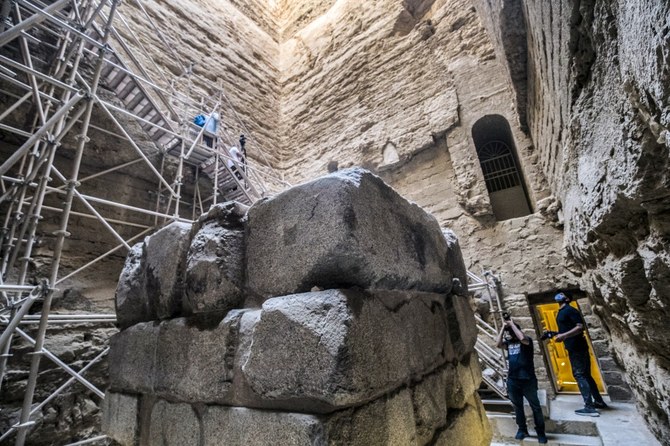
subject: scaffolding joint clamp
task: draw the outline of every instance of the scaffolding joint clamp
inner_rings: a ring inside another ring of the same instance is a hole
[[[13,426],[12,427],[16,429],[25,429],[29,427],[34,425],[37,422],[33,421],[27,421],[27,422],[19,424],[17,424]]]
[[[61,236],[66,237],[66,238],[71,236],[71,233],[65,230],[57,230],[52,233],[52,234],[56,236]]]

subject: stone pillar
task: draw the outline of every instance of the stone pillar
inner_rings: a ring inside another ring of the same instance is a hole
[[[342,171],[293,188],[272,198],[261,200],[248,209],[231,202],[214,207],[190,228],[174,224],[147,238],[130,253],[117,290],[117,312],[122,331],[113,338],[110,353],[110,387],[106,396],[103,427],[108,435],[123,445],[448,445],[489,445],[492,434],[477,392],[482,377],[474,349],[476,330],[470,304],[457,280],[465,269],[455,236],[445,239],[435,219],[417,206],[405,200],[373,174],[359,169]]]

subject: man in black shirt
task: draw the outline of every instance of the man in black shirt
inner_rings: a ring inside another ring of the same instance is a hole
[[[529,436],[523,404],[524,396],[532,409],[535,427],[538,438],[538,443],[542,444],[547,443],[544,418],[537,394],[538,382],[535,373],[533,358],[533,346],[532,339],[528,338],[511,319],[507,319],[496,341],[499,348],[507,348],[509,368],[507,382],[508,396],[514,407],[518,431],[515,438],[519,440]]]
[[[581,394],[583,398],[585,407],[574,412],[579,415],[595,417],[599,416],[597,408],[603,409],[608,407],[599,393],[597,386],[591,375],[591,363],[588,344],[584,335],[584,329],[585,325],[579,311],[569,305],[571,299],[563,293],[559,293],[554,297],[560,306],[556,319],[559,333],[553,338],[557,342],[563,342],[568,353],[573,375],[577,382]]]

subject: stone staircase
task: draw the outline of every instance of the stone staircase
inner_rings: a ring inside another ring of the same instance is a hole
[[[538,394],[545,418],[548,444],[555,446],[604,446],[598,427],[593,418],[574,419],[574,417],[566,417],[562,408],[552,408],[552,401],[547,398],[546,391],[541,389]],[[530,407],[525,403],[525,411],[531,436],[521,441],[514,439],[517,429],[513,413],[505,413],[488,411],[487,415],[494,434],[492,446],[519,445],[531,445],[538,444],[534,429]],[[575,407],[579,407],[579,402],[576,398],[574,407],[570,406],[570,414]]]

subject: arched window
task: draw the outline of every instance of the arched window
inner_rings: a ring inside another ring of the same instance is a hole
[[[499,221],[522,216],[530,214],[532,209],[518,160],[511,130],[506,119],[499,115],[487,115],[476,122],[472,129],[472,134],[478,156],[495,217]]]

